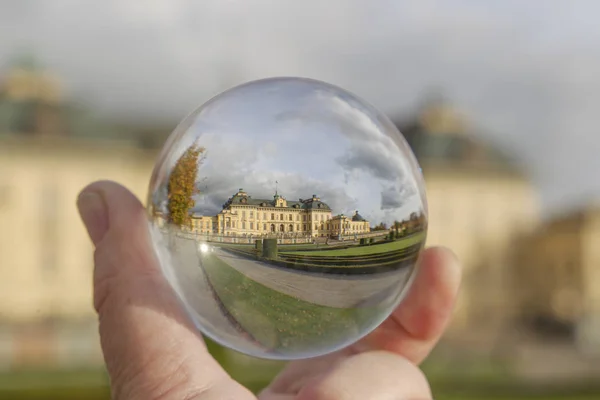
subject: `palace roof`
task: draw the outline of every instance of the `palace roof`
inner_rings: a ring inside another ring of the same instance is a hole
[[[359,222],[365,222],[366,220],[356,211],[353,217],[352,216],[352,221]]]
[[[283,197],[278,194],[274,195],[273,199],[254,199],[241,189],[237,193],[230,198],[223,206],[223,208],[227,208],[233,205],[245,205],[261,207],[276,207],[277,200]],[[328,211],[332,210],[327,204],[323,202],[314,194],[310,199],[300,199],[297,201],[290,201],[286,200],[286,207],[278,207],[276,208],[289,209],[302,209],[306,210],[313,209]]]
[[[456,165],[499,168],[503,170],[519,170],[513,155],[488,139],[484,140],[479,136],[474,134],[471,124],[457,111],[442,99],[434,99],[425,102],[422,108],[416,114],[405,120],[396,119],[395,124],[403,135],[420,163],[424,165],[430,162],[440,162]]]

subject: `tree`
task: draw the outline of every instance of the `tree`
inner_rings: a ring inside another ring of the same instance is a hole
[[[381,223],[373,228],[371,229],[374,231],[383,231],[388,230],[387,226],[384,222]]]
[[[184,226],[191,227],[191,218],[190,211],[196,205],[193,196],[199,193],[196,183],[199,166],[202,161],[200,157],[205,151],[205,148],[194,145],[186,150],[176,163],[169,177],[168,188],[168,221],[173,224],[182,227]]]

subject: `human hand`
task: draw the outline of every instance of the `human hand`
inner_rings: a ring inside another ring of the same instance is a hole
[[[204,400],[227,399],[244,400],[257,399],[252,393],[231,378],[209,354],[201,336],[180,305],[176,295],[162,274],[150,243],[144,207],[127,189],[113,182],[97,182],[86,187],[77,200],[80,213],[96,249],[94,255],[94,306],[99,316],[101,344],[110,380],[113,399],[118,400]],[[417,366],[430,352],[442,334],[450,318],[460,281],[460,268],[452,253],[439,247],[423,251],[418,275],[406,298],[387,320],[368,336],[344,350],[318,358],[291,362],[259,396],[261,400],[431,399],[429,384]]]

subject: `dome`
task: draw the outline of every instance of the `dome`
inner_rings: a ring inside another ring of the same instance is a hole
[[[495,166],[511,169],[515,166],[511,157],[496,146],[486,142],[473,135],[465,118],[446,102],[437,100],[426,102],[416,115],[403,121],[396,120],[395,124],[402,133],[419,161],[424,164],[430,161],[441,161],[456,164],[473,164]]]
[[[359,222],[365,222],[366,220],[356,211],[353,217],[352,216],[352,221]]]

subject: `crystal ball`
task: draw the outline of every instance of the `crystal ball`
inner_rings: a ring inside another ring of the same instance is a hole
[[[159,156],[150,183],[147,208],[153,246],[164,273],[199,332],[226,347],[258,358],[288,360],[320,356],[353,344],[378,327],[400,303],[410,285],[417,260],[427,235],[427,210],[422,172],[409,146],[394,124],[382,113],[355,95],[331,84],[304,78],[272,78],[245,83],[217,95],[186,117],[171,134]]]

